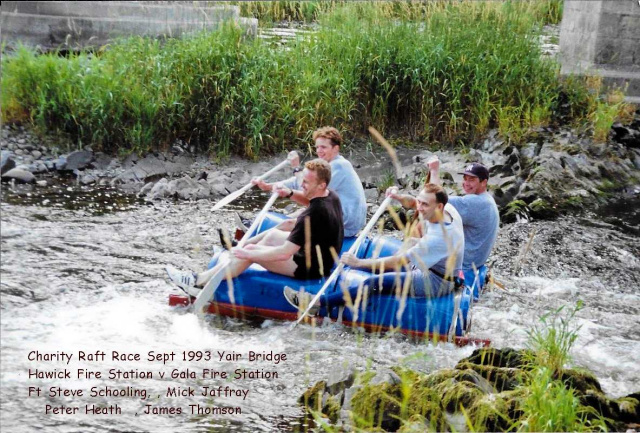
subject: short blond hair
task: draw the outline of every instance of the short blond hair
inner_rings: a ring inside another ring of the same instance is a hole
[[[331,178],[331,167],[329,163],[324,160],[320,158],[315,159],[305,163],[305,168],[311,171],[315,172],[319,182],[325,182],[327,186],[330,182]]]
[[[428,194],[433,193],[436,198],[436,203],[441,203],[445,206],[448,202],[448,195],[445,189],[440,185],[430,183],[423,186],[423,191]]]
[[[343,139],[339,131],[334,127],[326,126],[315,130],[312,136],[314,142],[318,138],[324,138],[328,139],[332,142],[332,146],[341,146]]]

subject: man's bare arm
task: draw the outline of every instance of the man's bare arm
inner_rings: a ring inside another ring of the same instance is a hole
[[[353,268],[365,269],[374,271],[375,272],[384,272],[393,271],[400,268],[401,266],[405,266],[408,262],[404,254],[398,254],[388,257],[373,259],[359,259],[354,255],[350,253],[344,253],[341,258],[341,262]]]
[[[435,155],[427,160],[425,164],[429,170],[430,176],[430,183],[438,185],[442,184],[440,177],[439,171],[440,163],[439,158]]]
[[[275,227],[277,229],[288,232],[292,231],[295,226],[296,222],[296,219],[287,219],[285,220],[284,220]]]
[[[398,201],[405,208],[413,209],[411,208],[417,208],[417,204],[414,197],[410,195],[406,194],[398,194],[398,187],[389,187],[386,192],[386,196]]]
[[[309,206],[310,202],[308,198],[306,198],[306,197],[302,191],[300,191],[294,190],[294,193],[291,199],[302,206],[306,206],[305,207]]]

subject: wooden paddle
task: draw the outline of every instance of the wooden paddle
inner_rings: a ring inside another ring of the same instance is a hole
[[[266,204],[254,220],[250,227],[238,243],[237,247],[243,247],[252,234],[261,223],[264,217],[279,196],[278,192],[274,192]],[[203,314],[203,307],[212,299],[219,284],[214,287],[213,282],[216,278],[212,277],[203,289],[198,295],[193,305],[196,313],[200,315]],[[226,264],[219,272],[226,272]]]
[[[371,229],[372,229],[376,222],[386,209],[393,199],[387,196],[378,209],[349,250],[349,253],[356,254],[360,246]],[[296,322],[292,324],[291,329],[295,328],[304,318],[309,312],[319,299],[327,288],[336,280],[341,273],[344,267],[344,265],[341,261],[336,268],[328,278]]]
[[[258,180],[262,180],[283,168],[289,164],[294,168],[299,166],[300,161],[298,153],[295,150],[288,153],[287,159],[257,178]],[[250,182],[238,190],[225,197],[215,204],[212,210],[215,211],[220,209],[235,200],[254,186],[252,182]]]

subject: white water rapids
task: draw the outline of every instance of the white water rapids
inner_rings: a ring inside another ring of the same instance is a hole
[[[362,334],[334,324],[317,328],[306,325],[290,330],[289,323],[267,321],[263,323],[209,316],[204,322],[185,309],[168,307],[168,296],[178,291],[165,280],[164,264],[201,269],[209,259],[212,245],[219,243],[216,228],[221,225],[231,228],[231,211],[211,215],[211,203],[112,204],[125,210],[103,214],[38,204],[19,205],[2,201],[1,326],[1,422],[3,431],[28,432],[38,429],[63,432],[134,431],[299,431],[302,411],[296,400],[308,386],[327,378],[331,371],[349,364],[361,369],[388,367],[401,363],[426,371],[452,366],[472,352],[474,347],[457,348],[447,344],[434,345],[409,341],[403,337]],[[580,298],[586,307],[578,313],[576,325],[581,325],[573,353],[574,364],[593,370],[610,396],[618,397],[640,390],[640,369],[635,358],[640,354],[638,236],[607,227],[577,226],[575,219],[503,226],[493,258],[496,278],[509,288],[486,293],[475,307],[473,336],[491,339],[496,347],[524,347],[527,332],[543,313],[563,305],[570,309]],[[250,363],[244,355],[241,360],[182,361],[182,351],[236,352],[285,353],[287,361]],[[238,380],[170,378],[171,371],[201,371],[204,367],[232,373],[237,369],[276,371],[279,377]],[[107,352],[105,361],[51,362],[28,360],[31,351],[46,353]],[[86,397],[91,387],[132,388],[147,390],[147,401],[137,397]],[[189,404],[237,407],[243,413],[232,415],[191,415]],[[512,275],[513,264],[532,227],[539,231],[540,243],[534,241],[517,277]],[[246,399],[236,396],[198,397],[201,387],[223,385],[247,392]],[[111,380],[104,377],[110,369],[152,371],[155,377]],[[70,369],[72,379],[29,379],[28,371]],[[122,415],[85,415],[85,405],[120,406]],[[182,407],[182,415],[143,415],[146,405]],[[167,388],[192,386],[196,391],[195,397],[167,397]],[[47,396],[50,386],[84,391],[85,396]],[[46,405],[82,408],[78,414],[45,414]],[[176,354],[175,359],[164,364],[146,361],[148,352]],[[585,276],[571,270],[574,263],[593,263],[602,260],[603,272],[584,266]],[[142,361],[112,361],[111,352],[142,354]],[[103,371],[102,379],[75,377],[78,369]],[[556,238],[559,230],[566,236],[555,248],[548,240]],[[42,396],[37,396],[29,387],[42,388]],[[598,239],[609,241],[592,245]]]

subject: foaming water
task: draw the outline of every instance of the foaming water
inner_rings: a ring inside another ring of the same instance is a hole
[[[1,376],[2,426],[9,431],[32,431],[39,428],[49,431],[212,431],[296,431],[307,426],[297,401],[304,390],[317,381],[327,379],[334,370],[350,365],[362,370],[402,365],[428,372],[453,365],[473,351],[473,347],[458,348],[448,344],[431,345],[394,335],[369,335],[331,323],[316,327],[305,325],[291,330],[288,323],[273,321],[251,321],[211,316],[201,320],[184,308],[169,308],[167,298],[177,290],[166,281],[163,268],[166,264],[199,270],[207,263],[220,226],[231,229],[231,210],[212,214],[210,202],[143,205],[135,202],[127,209],[92,213],[81,207],[43,206],[34,201],[23,206],[2,202],[2,255]],[[637,289],[607,284],[595,274],[579,278],[573,275],[552,275],[532,269],[529,275],[511,277],[499,258],[495,277],[507,283],[508,291],[497,289],[486,294],[474,308],[474,336],[491,339],[495,347],[524,347],[528,331],[541,315],[564,304],[569,308],[580,297],[587,306],[577,314],[577,325],[581,325],[574,352],[575,363],[594,370],[608,393],[618,397],[640,389],[638,369],[634,356],[640,349],[637,321],[639,298]],[[29,386],[76,388],[88,391],[93,387],[132,388],[146,391],[146,397],[28,397]],[[144,361],[80,361],[75,356],[69,364],[28,361],[28,353],[36,350],[43,353],[72,352],[140,353]],[[191,350],[245,354],[249,351],[285,353],[288,360],[277,364],[222,360],[183,360],[180,355]],[[261,369],[278,372],[278,377],[241,380],[195,377],[171,377],[171,372],[201,371],[205,368],[228,371]],[[44,415],[44,405],[82,405],[87,404],[120,405],[123,416]],[[250,390],[245,399],[234,395],[166,397],[168,387],[195,388],[229,386],[240,391]],[[153,379],[76,378],[77,369],[92,370],[153,371]],[[187,413],[190,403],[239,407],[241,415],[200,415]],[[28,370],[38,368],[46,370],[69,368],[75,374],[68,380],[28,378]],[[183,407],[180,415],[142,415],[146,405]],[[149,352],[177,354],[165,363],[145,361]],[[503,229],[498,249],[507,247],[513,226]],[[617,242],[614,248],[634,254],[627,243]],[[246,209],[242,202],[235,209]],[[589,233],[596,236],[600,227]]]
[[[485,295],[479,304],[475,306],[474,319],[477,332],[491,339],[494,347],[526,347],[529,330],[536,326],[541,326],[540,317],[544,314],[562,309],[566,312],[574,307],[579,299],[584,303],[584,307],[578,311],[571,327],[578,335],[571,352],[572,364],[587,368],[598,377],[605,392],[616,397],[627,395],[640,389],[640,373],[635,354],[640,352],[640,330],[637,325],[637,318],[640,311],[640,295],[634,287],[632,293],[615,293],[598,284],[577,278],[562,278],[550,279],[538,277],[521,277],[512,279],[508,291],[498,289]]]

